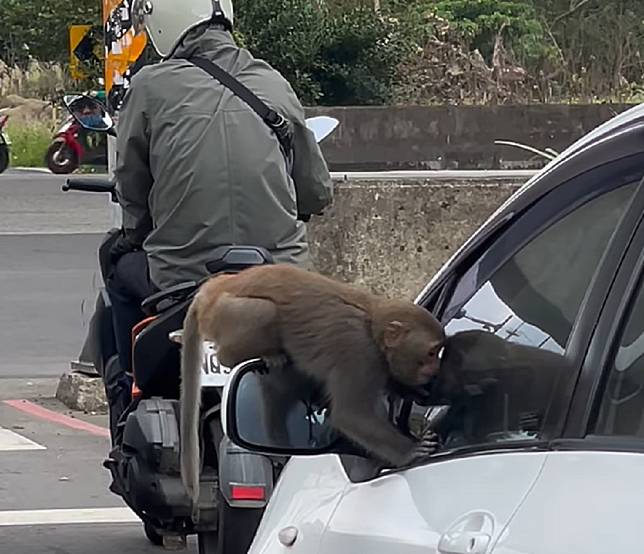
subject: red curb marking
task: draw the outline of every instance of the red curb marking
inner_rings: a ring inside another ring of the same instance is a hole
[[[27,400],[6,400],[4,404],[35,417],[76,430],[84,431],[96,436],[110,438],[110,433],[107,428],[102,427],[49,410]]]

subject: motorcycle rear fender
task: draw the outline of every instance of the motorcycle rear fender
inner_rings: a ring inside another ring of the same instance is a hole
[[[272,494],[274,486],[273,467],[271,460],[265,456],[250,452],[234,444],[228,437],[224,436],[221,441],[219,452],[219,471],[220,489],[223,497],[229,506],[236,508],[265,508]]]

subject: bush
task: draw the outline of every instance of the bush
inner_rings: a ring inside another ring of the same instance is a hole
[[[469,44],[470,49],[478,49],[487,61],[491,63],[496,36],[504,26],[509,45],[524,63],[542,59],[552,53],[546,33],[533,5],[521,0],[439,0],[434,7],[435,13],[453,24]]]
[[[327,27],[327,39],[320,52],[320,60],[315,76],[322,92],[321,103],[328,105],[352,105],[384,104],[391,101],[396,78],[396,71],[400,63],[408,54],[408,46],[401,26],[397,20],[384,15],[379,15],[369,8],[361,7],[331,17]]]
[[[54,133],[53,125],[43,122],[17,123],[12,124],[10,119],[7,130],[11,143],[11,165],[14,167],[43,167],[46,153]]]
[[[406,47],[397,22],[366,7],[328,8],[325,3],[312,0],[278,0],[271,2],[258,2],[254,0],[238,0],[236,11],[241,42],[256,55],[266,60],[289,80],[303,102],[307,104],[340,105],[385,103],[392,97],[396,68]]]

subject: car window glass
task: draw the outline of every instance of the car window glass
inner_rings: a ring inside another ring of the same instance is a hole
[[[459,281],[444,313],[443,322],[449,338],[441,366],[441,381],[437,388],[451,407],[442,428],[449,446],[455,447],[483,443],[548,438],[544,423],[558,387],[569,374],[564,354],[576,317],[600,261],[636,187],[634,183],[598,196],[578,207],[539,233],[497,269],[489,270],[490,264],[486,257],[494,257],[493,246]]]
[[[633,305],[630,315],[622,333],[602,399],[595,434],[602,435],[629,436],[644,438],[644,286],[640,286],[640,290]]]

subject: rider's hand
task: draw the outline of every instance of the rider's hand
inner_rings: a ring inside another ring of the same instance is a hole
[[[112,246],[110,250],[110,260],[111,264],[115,265],[122,256],[133,251],[137,250],[137,247],[131,243],[125,234],[121,233]]]

